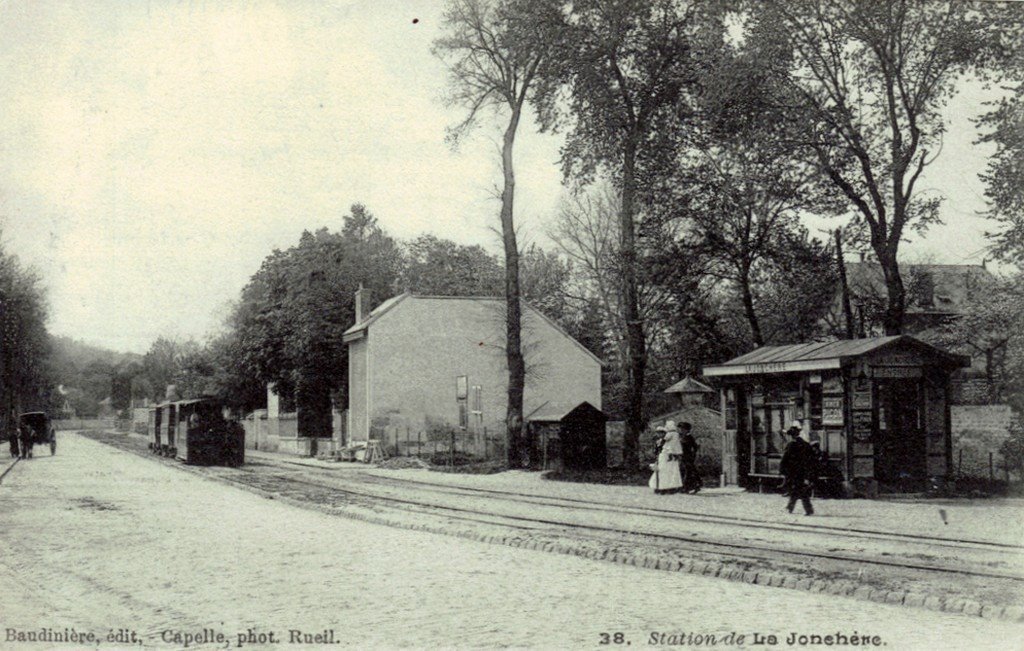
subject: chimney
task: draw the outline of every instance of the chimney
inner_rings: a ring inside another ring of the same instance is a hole
[[[355,316],[356,324],[362,323],[369,316],[371,309],[371,299],[370,290],[366,288],[360,283],[359,288],[355,294]]]
[[[860,262],[865,262],[866,255],[864,251],[861,251],[859,252]]]
[[[987,269],[987,259],[985,258],[983,258],[981,262],[981,265],[982,269]]]

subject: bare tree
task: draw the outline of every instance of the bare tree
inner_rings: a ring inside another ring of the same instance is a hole
[[[597,183],[586,192],[573,195],[564,202],[548,234],[571,264],[573,272],[568,297],[581,308],[592,301],[600,307],[601,320],[609,327],[606,334],[614,343],[619,366],[624,376],[629,373],[629,353],[626,322],[623,315],[622,268],[620,229],[621,195],[611,183]],[[637,286],[638,313],[648,326],[644,332],[645,344],[648,348],[664,335],[664,324],[657,317],[672,300],[672,293],[668,285],[672,280],[663,269],[642,263]],[[638,259],[650,261],[663,255],[665,246],[675,241],[679,233],[668,230],[678,227],[678,223],[665,223],[659,237],[642,237],[637,248]],[[647,244],[661,244],[657,251]]]
[[[940,152],[945,123],[940,109],[955,92],[955,82],[965,74],[986,65],[993,55],[996,29],[988,21],[984,4],[955,0],[920,2],[911,0],[769,0],[753,5],[751,29],[745,40],[786,89],[792,115],[804,128],[804,144],[809,157],[852,205],[854,225],[866,225],[869,242],[882,267],[887,293],[885,332],[896,335],[902,330],[907,294],[897,261],[898,248],[910,227],[921,229],[938,221],[939,199],[923,197],[915,190],[923,172]]]
[[[547,56],[545,39],[537,38],[535,17],[543,10],[542,3],[519,0],[451,0],[444,16],[446,35],[434,44],[434,53],[449,64],[449,103],[465,107],[468,111],[466,119],[448,132],[453,144],[476,123],[482,111],[489,109],[507,111],[508,120],[505,127],[501,148],[503,179],[500,214],[501,230],[505,256],[506,342],[506,360],[509,374],[506,415],[508,462],[511,467],[522,466],[526,449],[523,445],[523,401],[525,378],[525,365],[522,347],[522,314],[519,272],[519,252],[514,224],[514,201],[515,183],[513,149],[518,128],[538,71]]]

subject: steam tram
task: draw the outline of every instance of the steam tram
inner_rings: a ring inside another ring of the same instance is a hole
[[[149,410],[149,448],[158,455],[176,458],[187,464],[241,466],[244,462],[244,431],[238,423],[225,418],[223,404],[214,398],[200,398],[161,403]]]

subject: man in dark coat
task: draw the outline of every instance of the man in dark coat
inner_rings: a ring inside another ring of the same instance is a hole
[[[687,422],[683,422],[680,426],[683,434],[681,442],[682,454],[680,462],[683,479],[683,484],[682,489],[684,493],[689,492],[697,493],[703,485],[697,469],[696,464],[697,453],[699,446],[691,432],[692,428],[691,424]]]
[[[797,501],[801,501],[806,515],[812,515],[814,511],[810,500],[810,496],[817,470],[817,460],[810,444],[800,437],[801,432],[800,421],[795,421],[787,432],[791,440],[787,446],[781,460],[780,471],[785,478],[785,482],[790,490],[788,503],[786,509],[792,514]]]

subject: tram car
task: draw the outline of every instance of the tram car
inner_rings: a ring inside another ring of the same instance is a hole
[[[158,455],[176,458],[188,464],[241,466],[244,462],[244,431],[238,423],[225,418],[223,404],[212,397],[161,403],[150,410],[149,423],[150,449]]]

